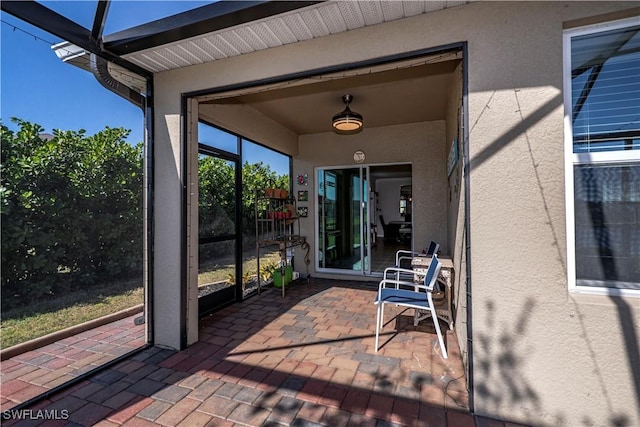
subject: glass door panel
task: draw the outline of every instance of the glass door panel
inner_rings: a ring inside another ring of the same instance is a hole
[[[335,258],[334,252],[335,248],[335,230],[336,218],[335,214],[336,200],[336,175],[329,171],[319,170],[317,178],[318,188],[318,208],[319,212],[318,223],[318,240],[317,244],[318,250],[317,256],[320,268],[329,268]]]
[[[198,285],[199,289],[199,311],[201,316],[227,304],[234,302],[238,293],[238,288],[241,284],[238,279],[236,205],[236,176],[237,160],[227,159],[219,157],[201,145],[198,162],[198,177],[199,261]]]
[[[363,185],[362,168],[347,168],[345,169],[318,170],[318,205],[319,209],[318,226],[318,252],[319,268],[355,271],[363,272],[363,245],[367,245],[367,239],[363,237],[363,225],[367,222],[362,220],[363,208]]]
[[[368,177],[368,167],[363,167],[361,170],[362,175],[361,182],[362,182],[360,199],[361,203],[361,213],[360,218],[361,228],[360,232],[362,237],[362,258],[364,262],[363,267],[363,271],[366,275],[370,273],[370,238],[369,240],[370,232],[369,215],[368,196],[369,192]]]
[[[366,275],[382,275],[384,268],[394,265],[396,250],[411,250],[411,164],[403,165],[382,165],[374,166],[364,165],[354,168],[317,169],[317,204],[318,208],[317,227],[318,232],[317,249],[318,269],[329,272],[350,272]],[[401,217],[399,207],[402,189],[407,202]],[[400,227],[407,227],[409,231],[404,233],[405,239],[400,239]],[[377,221],[383,217],[391,218],[386,225]],[[382,229],[386,231],[383,239],[380,235]]]

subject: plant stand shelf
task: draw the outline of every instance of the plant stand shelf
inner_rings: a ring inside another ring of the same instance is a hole
[[[260,255],[263,250],[270,247],[277,247],[279,252],[281,274],[283,279],[282,288],[282,294],[284,298],[286,285],[284,278],[286,266],[289,261],[289,255],[297,246],[305,251],[304,258],[307,278],[310,261],[309,254],[310,246],[305,236],[300,235],[300,229],[299,218],[297,213],[296,202],[294,198],[278,198],[262,196],[263,192],[259,191],[256,194],[255,212],[256,222],[256,253],[258,277],[258,293],[260,294],[263,285],[260,275]]]

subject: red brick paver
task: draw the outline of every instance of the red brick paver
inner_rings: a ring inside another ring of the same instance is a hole
[[[290,287],[285,298],[274,288],[241,303],[230,306],[201,321],[200,342],[183,351],[148,348],[96,375],[69,391],[63,391],[38,407],[45,409],[68,409],[72,421],[81,424],[139,426],[152,425],[187,426],[210,425],[313,425],[336,426],[417,425],[440,426],[487,425],[487,419],[476,420],[465,406],[468,398],[464,383],[464,372],[455,334],[445,328],[445,336],[451,357],[442,360],[430,320],[424,321],[417,328],[412,325],[413,314],[389,308],[386,312],[385,334],[381,336],[382,347],[378,353],[373,352],[375,308],[373,304],[375,288],[372,284],[312,279],[310,283],[299,283]],[[26,354],[19,360],[6,363],[7,374],[19,372],[6,381],[6,399],[31,387],[21,378],[34,370],[21,370],[43,354]],[[80,340],[69,339],[57,348],[59,354],[80,354],[91,349],[83,341],[96,336],[108,341],[108,333],[88,334]],[[503,422],[493,420],[491,425],[504,426]]]
[[[22,354],[0,362],[0,384],[3,400],[1,406],[2,410],[10,409],[21,403],[31,399],[44,392],[69,381],[81,374],[102,365],[108,361],[142,346],[144,335],[144,325],[135,325],[133,320],[141,314],[138,314],[116,321]],[[117,339],[123,340],[122,344],[116,343]]]

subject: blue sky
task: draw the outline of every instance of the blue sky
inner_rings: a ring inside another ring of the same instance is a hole
[[[108,127],[123,127],[132,131],[127,141],[133,144],[143,141],[144,117],[141,109],[101,86],[91,73],[62,62],[51,49],[51,45],[63,41],[54,36],[15,18],[7,13],[0,13],[2,21],[0,37],[0,116],[3,123],[13,129],[17,128],[9,121],[12,116],[41,125],[50,134],[54,129],[71,130],[85,129],[89,135]],[[110,7],[104,33],[108,34],[209,3],[200,1],[113,1]],[[44,5],[86,27],[91,28],[97,1],[41,1]],[[256,146],[245,152],[245,159],[253,162],[263,160],[271,164],[273,169],[281,173],[288,172],[288,161]]]
[[[103,88],[90,73],[65,63],[58,59],[48,42],[57,43],[61,40],[5,13],[2,13],[1,36],[1,117],[4,124],[15,130],[15,125],[10,124],[10,117],[16,117],[39,124],[50,134],[54,128],[66,130],[86,129],[89,134],[93,134],[107,127],[124,127],[132,131],[128,141],[134,144],[143,140],[143,117],[142,110],[122,98]]]

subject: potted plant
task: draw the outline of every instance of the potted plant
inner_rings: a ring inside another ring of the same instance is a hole
[[[243,290],[245,286],[248,283],[251,278],[251,276],[249,272],[244,272],[242,278]],[[227,282],[232,285],[235,285],[235,273],[229,273],[227,277]]]
[[[265,284],[269,282],[269,281],[273,279],[273,274],[278,268],[277,264],[272,262],[267,262],[260,266],[259,277],[261,283]]]
[[[266,188],[264,189],[264,193],[266,198],[277,198],[276,193],[275,195],[276,189],[273,187],[275,187],[275,183],[273,180],[269,180],[268,179]]]
[[[272,279],[273,277],[273,283],[274,287],[280,288],[284,285],[285,286],[292,281],[293,273],[293,268],[291,264],[286,264],[284,267],[284,279],[283,281],[282,268],[278,266],[273,272]]]

